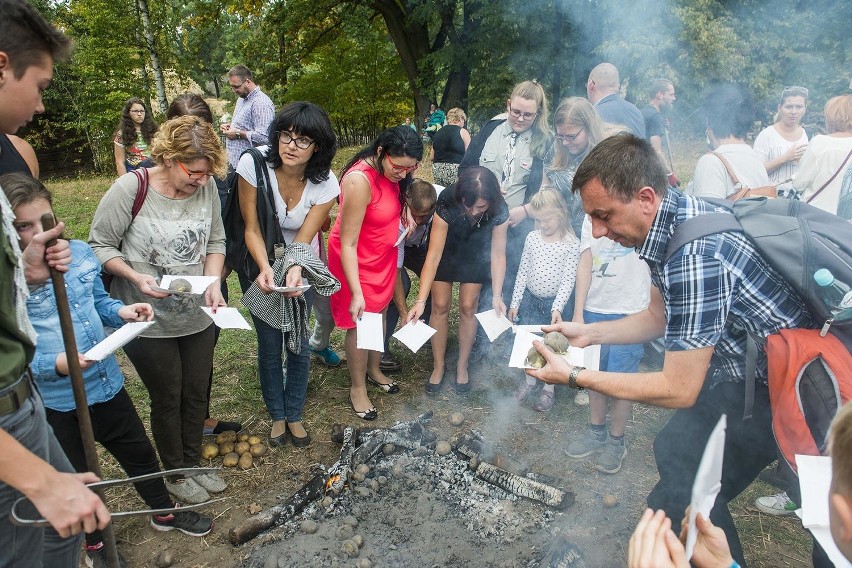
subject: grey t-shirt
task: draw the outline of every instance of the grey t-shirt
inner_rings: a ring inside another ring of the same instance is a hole
[[[136,218],[131,221],[131,208],[137,192],[137,179],[132,172],[117,179],[103,197],[96,211],[90,230],[89,243],[102,265],[113,258],[121,257],[137,272],[154,276],[158,281],[165,275],[202,275],[207,254],[225,254],[225,235],[221,217],[221,207],[214,178],[185,199],[174,199],[163,196],[150,186],[144,202]],[[213,322],[200,308],[203,304],[203,296],[189,295],[173,295],[163,299],[156,299],[145,295],[126,279],[116,278],[112,282],[110,295],[128,304],[146,301],[153,306],[155,323],[143,333],[143,337],[178,337],[194,334],[207,328]]]

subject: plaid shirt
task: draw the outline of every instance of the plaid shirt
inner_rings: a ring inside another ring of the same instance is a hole
[[[275,108],[270,98],[257,87],[245,98],[240,97],[237,99],[231,125],[243,131],[242,136],[235,140],[226,139],[226,145],[229,165],[235,170],[239,162],[240,157],[244,151],[253,146],[259,146],[269,144],[268,129],[274,118]]]
[[[676,227],[685,220],[704,213],[722,210],[705,201],[667,190],[645,242],[637,251],[650,267],[652,279],[660,291],[665,305],[666,321],[665,344],[668,351],[680,351],[714,346],[714,350],[708,375],[710,387],[724,380],[738,381],[745,379],[746,330],[760,337],[765,337],[783,328],[814,327],[799,297],[779,274],[767,264],[743,233],[725,232],[691,241],[666,262],[665,257],[670,239]],[[767,375],[766,357],[761,347],[757,368],[758,378],[765,383]]]

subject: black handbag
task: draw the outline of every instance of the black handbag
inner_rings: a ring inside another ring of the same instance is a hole
[[[238,183],[240,176],[235,174],[232,178],[228,191],[228,196],[223,214],[223,220],[226,236],[226,264],[252,281],[259,275],[260,269],[248,250],[245,241],[245,223],[240,209]],[[256,213],[270,266],[274,263],[275,244],[285,244],[277,217],[274,197],[272,193],[271,183],[265,157],[257,148],[250,148],[244,152],[251,155],[255,163],[257,184]]]

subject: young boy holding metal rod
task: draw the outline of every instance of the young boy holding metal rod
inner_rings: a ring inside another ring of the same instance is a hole
[[[125,322],[148,321],[153,317],[152,307],[148,303],[125,304],[108,296],[100,278],[101,267],[88,244],[74,239],[70,243],[72,259],[65,279],[88,402],[95,439],[113,455],[130,477],[159,472],[156,454],[124,385],[124,377],[113,354],[97,362],[89,359],[82,354],[107,337],[102,326],[121,327]],[[53,287],[48,283],[32,290],[26,302],[29,317],[39,337],[30,368],[46,403],[48,421],[67,456],[77,471],[86,471],[86,463],[71,384],[67,377],[69,373]],[[41,216],[52,213],[52,196],[42,183],[25,173],[0,174],[0,183],[15,213],[14,227],[24,249],[35,235],[42,231]],[[181,511],[163,516],[152,516],[151,523],[156,530],[178,530],[192,536],[204,536],[212,530],[212,519],[192,511]],[[134,484],[142,499],[152,509],[170,508],[174,506],[161,477]],[[103,543],[99,530],[86,535],[87,566],[106,566],[103,556]]]

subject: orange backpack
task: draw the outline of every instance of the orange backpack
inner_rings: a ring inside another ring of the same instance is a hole
[[[768,382],[774,435],[785,460],[796,472],[795,454],[822,455],[826,449],[829,426],[835,415],[846,402],[852,398],[852,356],[841,340],[832,334],[820,335],[820,330],[810,329],[783,329],[767,338],[766,351],[768,362]]]

